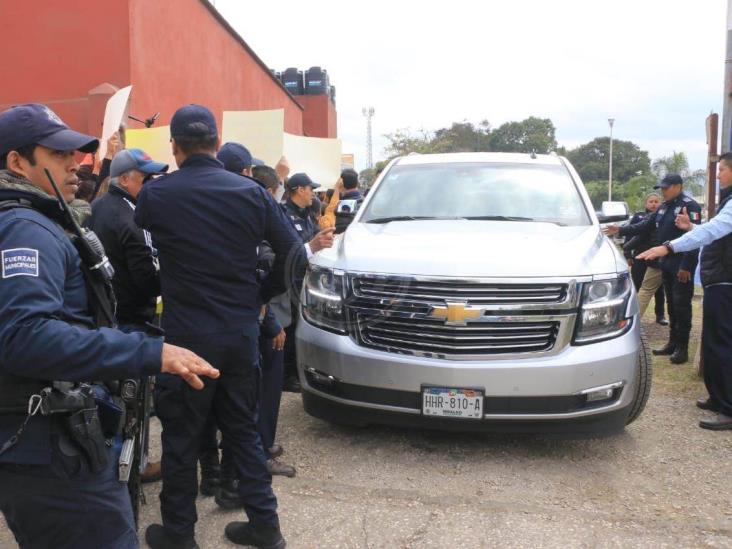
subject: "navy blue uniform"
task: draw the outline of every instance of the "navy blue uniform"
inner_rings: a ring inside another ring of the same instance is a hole
[[[92,203],[92,216],[87,224],[98,236],[114,269],[113,287],[117,302],[116,318],[120,326],[127,327],[126,331],[146,331],[146,323],[152,322],[155,315],[157,298],[160,293],[159,275],[155,253],[149,233],[139,228],[134,221],[135,199],[121,186],[111,185],[107,194]]]
[[[2,272],[0,276],[0,374],[40,380],[72,381],[109,380],[155,375],[161,369],[162,340],[105,328],[95,329],[88,301],[79,255],[66,234],[56,223],[35,209],[14,208],[0,212],[0,252],[2,256]],[[38,415],[31,418],[17,445],[0,457],[0,508],[21,547],[138,547],[127,488],[116,480],[117,457],[110,447],[107,468],[100,473],[92,473],[85,458],[66,433],[59,417]],[[59,212],[57,200],[15,190],[1,190],[0,200],[24,197],[46,213]],[[11,437],[24,419],[24,415],[0,415],[0,445]],[[0,187],[5,179],[19,180],[7,172],[0,172]]]
[[[694,274],[697,267],[699,254],[698,250],[688,252],[671,254],[662,258],[659,263],[663,273],[663,282],[666,292],[670,326],[670,340],[683,347],[688,346],[692,320],[692,311],[691,302],[694,291]],[[663,203],[656,212],[637,224],[621,227],[619,234],[623,236],[645,235],[650,237],[652,246],[675,239],[683,235],[684,231],[675,226],[676,217],[684,207],[695,224],[701,223],[701,208],[698,203],[683,193],[674,199]],[[679,270],[687,271],[692,274],[689,282],[679,282],[677,275]]]
[[[318,231],[312,218],[309,208],[301,208],[295,204],[290,199],[281,206],[300,237],[303,244],[308,243],[316,235]],[[285,380],[296,380],[298,376],[297,371],[296,346],[295,338],[298,316],[298,312],[291,303],[292,310],[291,313],[291,324],[285,328],[286,336],[283,361],[284,365],[284,376]]]
[[[273,339],[281,332],[282,328],[270,307],[267,305],[265,315],[261,322],[260,333],[261,369],[262,374],[261,393],[261,408],[258,421],[258,429],[265,452],[274,445],[282,392],[283,376],[283,359],[284,351],[273,349]]]
[[[301,272],[306,261],[302,244],[281,210],[268,193],[252,180],[226,171],[221,163],[210,155],[192,155],[173,173],[146,184],[138,197],[135,219],[139,226],[150,230],[159,252],[163,306],[162,324],[169,341],[194,351],[221,371],[218,380],[207,380],[203,391],[190,390],[186,384],[165,375],[157,376],[157,413],[163,425],[163,441],[161,511],[166,532],[181,538],[193,537],[196,518],[197,460],[201,434],[210,412],[221,430],[226,448],[236,468],[240,491],[248,517],[254,523],[278,524],[277,507],[257,430],[259,379],[258,320],[261,304],[272,296],[285,291],[286,267]],[[261,288],[256,275],[257,247],[266,239],[277,253],[272,274]]]

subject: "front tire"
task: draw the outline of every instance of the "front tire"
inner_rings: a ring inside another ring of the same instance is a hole
[[[626,425],[630,424],[638,418],[644,410],[650,394],[652,382],[652,361],[645,335],[641,331],[640,344],[640,348],[638,354],[638,358],[635,393],[628,417],[626,421]]]

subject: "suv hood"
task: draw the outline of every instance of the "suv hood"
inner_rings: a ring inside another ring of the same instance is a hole
[[[569,277],[618,272],[628,269],[621,255],[595,225],[571,227],[562,227],[552,223],[460,220],[427,220],[371,224],[354,222],[343,235],[338,236],[333,248],[319,252],[312,262],[321,266],[359,272],[454,277]]]

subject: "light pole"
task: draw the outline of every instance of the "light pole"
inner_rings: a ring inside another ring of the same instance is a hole
[[[372,119],[374,115],[375,111],[374,107],[362,108],[362,113],[367,119],[367,162],[368,168],[373,168],[373,151],[372,128]]]
[[[612,201],[612,180],[613,158],[613,127],[615,119],[610,117],[608,120],[610,128],[609,154],[609,164],[608,187],[608,201]]]

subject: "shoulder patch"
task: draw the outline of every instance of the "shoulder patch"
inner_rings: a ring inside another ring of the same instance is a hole
[[[37,249],[23,248],[15,248],[13,249],[2,250],[2,279],[18,276],[28,276],[39,277],[39,253]]]

